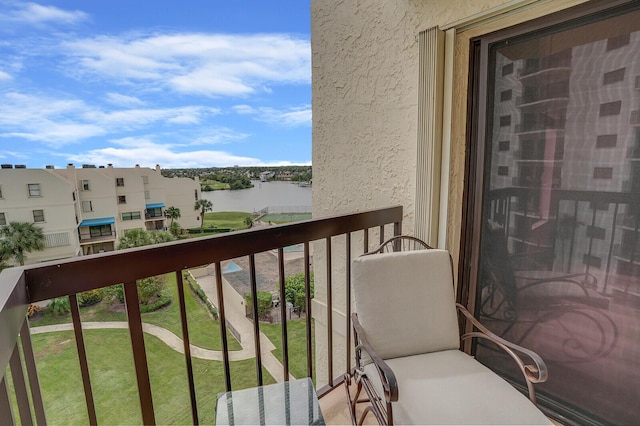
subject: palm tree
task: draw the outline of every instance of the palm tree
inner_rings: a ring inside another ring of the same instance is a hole
[[[194,210],[200,210],[201,229],[201,233],[202,233],[204,225],[204,216],[207,211],[211,211],[213,206],[211,201],[204,199],[200,199],[195,203]]]
[[[172,225],[173,224],[175,219],[177,219],[181,217],[180,209],[172,206],[167,208],[165,213],[167,218],[171,219],[170,225]]]
[[[26,258],[26,253],[33,251],[37,251],[44,250],[45,238],[42,229],[34,224],[26,222],[10,222],[9,225],[0,228],[0,251],[7,257],[12,257],[20,265],[24,265]]]

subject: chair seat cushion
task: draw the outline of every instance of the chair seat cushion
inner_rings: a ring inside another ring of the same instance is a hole
[[[459,350],[443,351],[385,360],[396,375],[399,393],[398,401],[393,404],[393,418],[395,424],[539,424],[551,425],[550,420],[524,395],[499,376],[470,356]],[[363,368],[379,394],[383,395],[379,374],[372,363]]]

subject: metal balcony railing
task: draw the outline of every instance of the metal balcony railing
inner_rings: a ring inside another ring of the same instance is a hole
[[[255,254],[276,250],[279,269],[279,299],[285,301],[284,252],[286,247],[301,245],[303,249],[306,292],[306,319],[307,375],[312,378],[314,371],[311,331],[312,325],[310,286],[310,244],[320,241],[326,261],[326,317],[333,318],[334,311],[332,293],[344,288],[346,301],[345,316],[350,317],[350,262],[352,256],[369,250],[370,232],[381,240],[401,233],[402,207],[398,206],[364,212],[205,237],[7,269],[0,273],[0,361],[2,368],[0,386],[0,417],[4,424],[14,424],[18,421],[13,415],[13,394],[16,401],[19,423],[24,424],[46,424],[46,416],[26,313],[28,304],[68,295],[89,422],[98,424],[82,330],[77,294],[123,282],[129,331],[143,424],[155,424],[156,418],[151,389],[136,280],[168,273],[176,274],[180,318],[193,424],[199,423],[187,319],[183,290],[183,270],[214,263],[220,328],[222,341],[225,389],[232,390],[232,376],[227,338],[221,262],[248,255],[254,319],[258,314]],[[327,352],[315,356],[326,361],[329,384],[317,390],[320,398],[341,382],[334,379],[334,360],[333,319],[327,323]],[[259,321],[253,321],[257,386],[263,384]],[[289,379],[288,334],[285,320],[281,325],[284,380]],[[339,342],[346,348],[345,361],[347,369],[351,368],[351,334],[347,326],[345,342]],[[342,271],[346,264],[345,282],[337,283],[332,265],[339,264]],[[344,247],[344,259],[338,261],[336,245]],[[11,372],[13,386],[9,387],[7,369]],[[286,317],[285,304],[281,303],[281,317]]]

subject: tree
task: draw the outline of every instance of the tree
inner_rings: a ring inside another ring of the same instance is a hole
[[[125,232],[118,242],[117,249],[123,249],[143,246],[171,241],[176,239],[173,235],[165,231],[148,231],[141,229],[130,229]],[[136,281],[137,286],[139,301],[141,305],[149,305],[161,299],[161,303],[157,304],[158,307],[164,306],[170,302],[170,296],[166,290],[164,280],[159,277],[147,277]],[[124,293],[122,285],[115,285],[111,292],[121,301],[124,301]],[[162,302],[162,298],[168,299],[166,303]]]
[[[11,257],[20,265],[24,265],[26,258],[26,253],[37,251],[44,250],[45,238],[42,229],[34,224],[26,222],[10,222],[9,225],[0,228],[0,252],[3,253],[3,257]]]
[[[247,226],[247,228],[252,228],[252,227],[254,224],[253,218],[251,216],[247,216],[246,218],[245,216],[244,222]]]
[[[179,208],[171,206],[166,209],[166,217],[171,219],[170,225],[172,225],[173,224],[175,219],[179,219],[181,217],[181,213]]]
[[[211,201],[204,199],[200,199],[195,203],[194,210],[200,210],[201,230],[201,234],[204,226],[204,217],[206,212],[212,210],[213,206],[211,202]]]
[[[286,301],[292,303],[292,304],[298,313],[306,311],[305,282],[305,273],[301,273],[285,278],[285,297]],[[314,298],[314,276],[312,272],[309,277],[310,283],[310,298]]]

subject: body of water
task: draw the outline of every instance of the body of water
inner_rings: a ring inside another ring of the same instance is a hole
[[[202,192],[202,198],[212,201],[214,212],[227,211],[255,212],[269,206],[273,207],[288,206],[302,208],[312,206],[312,192],[311,187],[301,187],[296,183],[281,181],[263,182],[257,181],[253,181],[254,187],[249,189],[231,191],[230,190]]]

